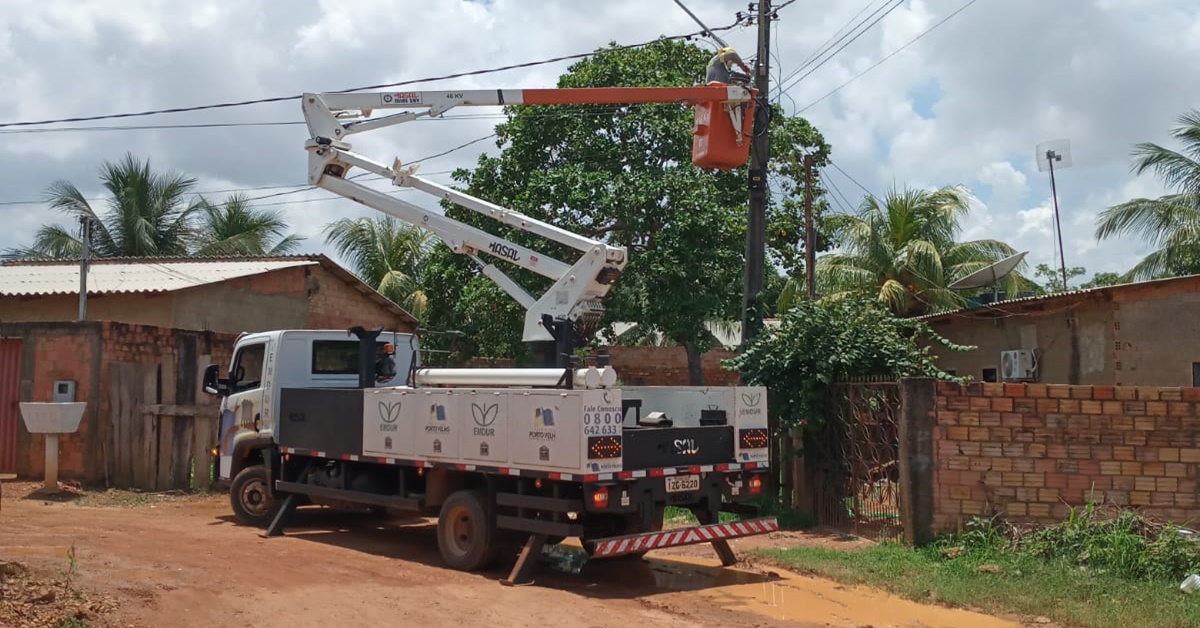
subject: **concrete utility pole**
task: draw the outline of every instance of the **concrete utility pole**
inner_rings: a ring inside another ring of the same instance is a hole
[[[748,227],[745,256],[746,264],[744,287],[742,326],[742,343],[747,343],[759,334],[751,311],[757,308],[757,302],[763,287],[765,276],[765,220],[767,184],[767,167],[769,156],[768,132],[765,127],[752,138],[749,177],[749,204]],[[758,44],[754,79],[758,91],[759,107],[769,106],[769,67],[771,7],[771,0],[758,0]],[[764,113],[764,120],[770,118]]]
[[[807,294],[810,300],[815,299],[815,241],[812,204],[813,200],[812,181],[812,171],[814,163],[813,155],[809,154],[804,156],[805,184],[805,196],[804,200],[805,216],[805,253],[806,259],[805,263],[806,285]]]
[[[79,308],[78,320],[82,322],[86,320],[87,314],[87,275],[90,259],[90,254],[92,223],[89,216],[84,215],[79,218],[81,225],[81,235],[82,251],[80,271],[80,285]]]

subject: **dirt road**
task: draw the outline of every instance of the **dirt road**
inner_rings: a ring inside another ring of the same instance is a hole
[[[5,485],[0,521],[0,560],[19,563],[36,573],[73,573],[74,587],[97,599],[87,625],[152,627],[421,625],[430,628],[486,625],[490,628],[544,626],[567,628],[727,626],[731,627],[1000,626],[1018,625],[986,616],[913,603],[872,590],[845,587],[823,580],[744,565],[722,570],[710,552],[698,547],[651,555],[644,561],[594,562],[578,568],[580,554],[565,549],[560,559],[541,568],[534,585],[511,588],[498,585],[509,564],[479,575],[442,569],[430,520],[369,519],[325,510],[302,509],[284,538],[262,539],[258,531],[233,524],[223,495],[158,499],[123,497],[62,503],[27,497],[34,485]],[[802,535],[790,532],[773,539],[754,538],[756,545],[806,542]],[[68,557],[74,547],[74,568]]]

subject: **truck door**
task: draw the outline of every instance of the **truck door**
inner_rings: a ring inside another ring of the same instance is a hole
[[[229,478],[232,469],[233,455],[238,441],[256,436],[260,430],[265,389],[263,385],[267,339],[257,342],[248,343],[239,347],[232,364],[228,392],[224,400],[221,415],[219,452],[220,478]]]

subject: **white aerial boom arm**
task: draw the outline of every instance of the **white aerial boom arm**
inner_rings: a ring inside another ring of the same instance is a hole
[[[742,128],[743,105],[754,97],[754,91],[734,84],[678,88],[600,88],[303,94],[302,108],[311,137],[304,145],[309,152],[308,183],[320,187],[432,232],[457,253],[469,255],[486,274],[525,308],[524,341],[551,341],[555,339],[542,322],[543,316],[593,324],[602,313],[601,301],[626,264],[626,250],[563,229],[417,176],[397,158],[390,167],[353,152],[346,136],[441,114],[456,106],[494,106],[532,104],[600,104],[666,102],[694,103],[724,102],[737,130]],[[516,229],[533,233],[582,251],[580,259],[570,265],[482,230],[373,189],[347,177],[354,166],[378,175],[398,186],[417,189],[482,214]],[[546,276],[556,282],[545,294],[535,298],[497,267],[478,256],[482,252]],[[417,109],[370,120],[373,109]]]

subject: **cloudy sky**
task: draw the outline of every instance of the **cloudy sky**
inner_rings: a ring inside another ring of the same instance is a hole
[[[1164,191],[1151,175],[1133,176],[1128,153],[1137,141],[1166,142],[1177,115],[1200,104],[1200,5],[1188,0],[978,0],[876,68],[853,78],[965,5],[969,0],[906,0],[842,51],[804,66],[813,53],[889,0],[797,0],[782,9],[774,26],[773,88],[789,112],[802,111],[832,143],[834,164],[820,176],[851,203],[892,186],[966,184],[981,200],[962,237],[996,237],[1029,252],[1029,263],[1056,262],[1048,175],[1037,170],[1035,145],[1048,140],[1069,139],[1073,164],[1057,177],[1068,263],[1093,271],[1124,271],[1146,251],[1138,242],[1097,242],[1093,236],[1095,215],[1114,202]],[[627,44],[698,30],[673,0],[458,1],[310,0],[176,1],[164,0],[0,0],[0,123],[124,113],[335,90],[476,70],[585,52],[612,41]],[[285,213],[294,230],[306,236],[305,251],[325,251],[319,230],[332,219],[374,213],[323,191],[294,191],[305,183],[304,127],[295,125],[111,130],[112,126],[301,121],[298,100],[155,116],[0,129],[0,249],[28,243],[39,224],[63,219],[37,201],[55,179],[69,179],[91,197],[100,196],[97,166],[129,151],[160,168],[189,173],[214,199],[238,189]],[[471,108],[450,112],[445,119],[410,123],[356,138],[355,149],[386,163],[426,157],[489,135],[500,110]],[[550,87],[570,61],[424,84],[419,89]],[[448,184],[447,172],[498,148],[487,140],[422,163],[422,172]],[[748,0],[687,0],[691,10],[712,27],[731,23]],[[747,57],[754,55],[755,26],[721,33]]]

